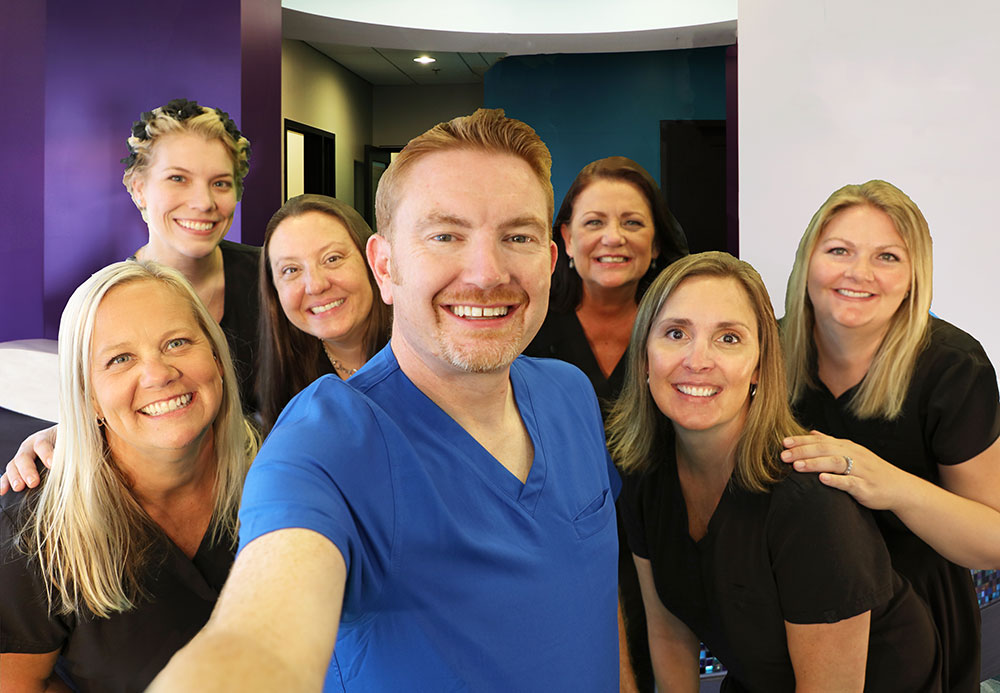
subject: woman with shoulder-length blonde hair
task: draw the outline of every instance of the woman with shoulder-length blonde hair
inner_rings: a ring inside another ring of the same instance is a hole
[[[966,332],[929,314],[932,292],[932,245],[928,223],[908,195],[886,181],[873,180],[860,185],[847,185],[833,193],[812,219],[800,243],[788,285],[783,331],[793,406],[800,420],[816,432],[789,438],[783,458],[800,470],[821,472],[822,482],[852,494],[861,504],[880,512],[875,515],[897,570],[907,577],[931,608],[944,647],[945,691],[978,692],[980,667],[980,614],[969,568],[1000,568],[1000,411],[996,373],[981,345]]]
[[[223,332],[179,272],[153,263],[126,261],[101,269],[73,293],[60,321],[59,346],[61,427],[50,472],[42,487],[3,499],[0,577],[5,597],[0,603],[0,688],[20,691],[66,690],[64,680],[80,691],[142,690],[168,660],[206,622],[235,555],[237,515],[245,475],[257,446],[256,433],[243,416],[233,367]]]
[[[821,485],[815,475],[794,473],[780,461],[783,439],[805,431],[795,422],[789,407],[778,328],[763,281],[751,266],[725,253],[709,252],[678,259],[651,284],[639,308],[627,357],[626,383],[608,421],[609,450],[623,473],[622,503],[628,540],[637,569],[646,613],[653,667],[659,689],[695,693],[699,688],[699,638],[729,670],[723,691],[940,691],[940,652],[930,617],[908,584],[892,570],[887,550],[869,513],[847,496]]]

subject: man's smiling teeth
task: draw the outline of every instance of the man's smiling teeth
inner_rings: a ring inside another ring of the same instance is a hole
[[[152,416],[157,416],[169,413],[175,411],[188,405],[191,401],[193,396],[190,392],[183,395],[167,400],[155,402],[140,409],[140,412]]]
[[[505,316],[508,311],[508,306],[486,307],[463,305],[453,305],[449,307],[454,315],[465,318],[492,318]]]
[[[602,256],[598,257],[596,261],[600,263],[622,263],[627,262],[630,258],[623,256]]]
[[[854,291],[847,289],[836,289],[837,293],[838,293],[847,297],[860,298],[866,298],[872,296],[873,294],[869,292],[864,292]]]
[[[709,386],[676,385],[677,389],[684,394],[697,397],[707,397],[716,394],[720,388]]]
[[[215,224],[215,222],[204,221],[176,220],[176,223],[181,226],[188,229],[198,231],[209,231]]]
[[[333,309],[343,304],[346,298],[342,298],[333,301],[329,303],[322,306],[315,307],[308,309],[314,314],[319,314]]]

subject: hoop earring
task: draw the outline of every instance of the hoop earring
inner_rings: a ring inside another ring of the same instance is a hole
[[[106,418],[104,417],[97,417],[96,421],[97,425],[100,429],[104,427],[106,422]]]

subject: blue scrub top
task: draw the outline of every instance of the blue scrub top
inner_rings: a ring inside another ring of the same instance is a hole
[[[617,542],[614,502],[621,484],[606,452],[601,415],[590,383],[577,368],[553,360],[518,358],[510,369],[516,403],[536,450],[532,467],[523,485],[456,422],[413,385],[399,367],[389,345],[347,383],[329,375],[318,380],[289,403],[250,470],[241,509],[241,547],[266,532],[299,526],[322,533],[340,549],[348,571],[341,623],[325,689],[332,691],[610,691],[618,689],[617,596]]]

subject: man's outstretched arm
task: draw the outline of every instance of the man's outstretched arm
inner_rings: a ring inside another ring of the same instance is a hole
[[[263,535],[249,543],[239,554],[209,621],[196,637],[173,657],[147,691],[155,693],[201,690],[226,691],[321,691],[333,650],[342,606],[346,576],[345,562],[338,548],[321,534],[305,529],[283,529]]]

